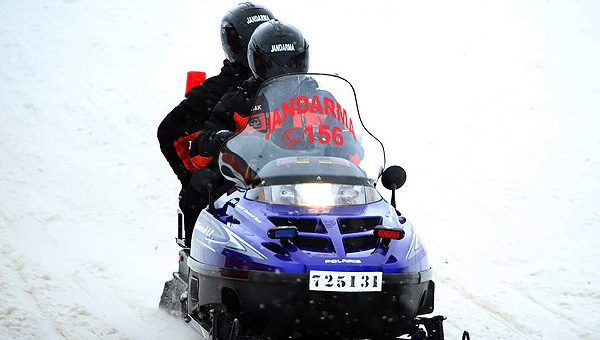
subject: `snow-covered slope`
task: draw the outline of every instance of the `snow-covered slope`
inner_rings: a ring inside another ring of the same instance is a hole
[[[376,1],[365,2],[317,1],[287,2],[261,1],[281,19],[301,29],[311,45],[311,71],[338,73],[354,84],[365,123],[387,146],[388,165],[401,164],[408,172],[408,183],[399,193],[400,210],[412,220],[431,252],[437,286],[436,312],[447,316],[446,339],[459,339],[463,329],[470,329],[473,339],[597,339],[600,335],[600,284],[598,243],[600,239],[600,40],[600,5],[591,0],[563,2],[523,1],[482,2],[473,0],[416,2]],[[155,133],[160,120],[182,99],[186,70],[199,69],[215,75],[223,58],[218,35],[219,18],[237,2],[209,1],[26,1],[9,1],[0,7],[0,339],[197,339],[198,333],[157,307],[162,286],[176,266],[175,214],[178,183],[159,151]]]

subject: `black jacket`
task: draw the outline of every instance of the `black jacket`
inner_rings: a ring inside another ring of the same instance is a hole
[[[219,74],[205,80],[202,84],[191,89],[184,100],[165,117],[158,127],[157,136],[161,151],[180,181],[185,185],[189,181],[189,177],[196,168],[189,160],[189,143],[209,118],[215,105],[224,94],[235,90],[240,82],[251,75],[251,71],[246,67],[225,60]]]
[[[190,151],[192,156],[200,156],[209,158],[217,155],[221,146],[224,141],[223,136],[227,136],[228,134],[219,133],[220,131],[227,130],[233,134],[243,127],[244,123],[243,118],[249,117],[254,99],[259,86],[258,81],[253,77],[251,77],[243,82],[238,90],[224,95],[215,106],[210,118],[206,122],[202,130],[192,143]]]

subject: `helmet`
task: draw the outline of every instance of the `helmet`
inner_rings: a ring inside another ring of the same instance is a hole
[[[248,66],[247,57],[247,49],[248,43],[253,32],[260,24],[273,18],[273,14],[269,10],[262,6],[253,4],[249,2],[240,3],[240,4],[233,8],[224,15],[221,24],[221,39],[223,48],[229,61],[241,63],[243,65]]]
[[[275,76],[288,73],[303,73],[308,71],[309,63],[309,47],[307,42],[299,30],[288,24],[283,23],[275,19],[262,24],[256,29],[251,38],[248,47],[248,63],[254,77],[263,81]]]

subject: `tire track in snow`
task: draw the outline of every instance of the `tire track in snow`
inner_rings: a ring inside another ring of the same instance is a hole
[[[72,300],[71,296],[83,296],[68,281],[58,277],[58,273],[52,273],[47,271],[34,260],[23,254],[10,245],[4,245],[2,253],[4,259],[8,260],[4,264],[9,273],[19,278],[5,282],[22,282],[21,287],[7,287],[7,285],[0,285],[0,290],[7,299],[0,310],[0,319],[10,337],[22,339],[38,339],[42,333],[46,339],[56,338],[69,339],[96,338],[125,340],[129,338],[113,327],[105,323],[102,316],[96,315],[83,305]]]

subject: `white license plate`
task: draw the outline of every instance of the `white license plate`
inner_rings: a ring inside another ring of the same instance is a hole
[[[315,291],[355,292],[363,292],[382,291],[382,272],[347,272],[325,271],[320,271],[312,270],[309,274],[309,289]]]

